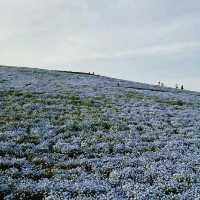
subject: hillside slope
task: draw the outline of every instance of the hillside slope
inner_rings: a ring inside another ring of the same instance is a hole
[[[144,84],[87,74],[54,71],[26,68],[0,67],[0,198],[9,199],[120,199],[198,199],[200,195],[200,94],[196,92],[184,91]]]

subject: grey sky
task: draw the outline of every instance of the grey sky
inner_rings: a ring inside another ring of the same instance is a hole
[[[100,74],[132,80],[151,83],[155,83],[159,80],[163,81],[167,84],[174,86],[176,82],[183,83],[187,88],[200,91],[200,26],[200,0],[106,0],[33,0],[0,0],[0,64],[30,66],[48,68],[67,69],[77,71],[93,71]]]

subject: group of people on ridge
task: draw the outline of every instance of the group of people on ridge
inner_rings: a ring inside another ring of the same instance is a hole
[[[164,87],[164,83],[159,81],[158,84],[158,86],[163,87]],[[175,88],[178,89],[179,89],[179,87],[178,83],[176,83]],[[180,87],[181,90],[185,90],[184,89],[183,83]]]

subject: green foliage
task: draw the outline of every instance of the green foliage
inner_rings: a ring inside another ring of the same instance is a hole
[[[177,106],[187,106],[191,105],[190,103],[177,99],[161,99],[160,97],[156,96],[147,96],[141,93],[137,92],[129,91],[127,95],[127,98],[131,99],[140,100],[147,100],[154,101],[158,103],[170,105]]]
[[[0,170],[5,170],[11,167],[12,165],[10,163],[6,162],[0,162]]]
[[[69,128],[69,130],[74,131],[81,131],[82,130],[82,126],[80,122],[78,120],[74,120]]]
[[[26,200],[41,200],[45,198],[45,193],[43,192],[41,192],[39,191],[40,192],[34,191],[35,192],[31,191],[33,192],[29,191],[20,191],[15,195],[14,199],[17,200],[23,200],[21,199]]]
[[[102,121],[102,128],[105,130],[110,130],[112,126],[113,125],[109,122],[104,121],[103,123]]]
[[[141,93],[133,91],[135,92],[131,91],[130,91],[127,93],[127,97],[130,99],[133,99],[140,100],[144,98],[145,96]]]
[[[0,83],[4,83],[8,81],[5,79],[0,79]]]
[[[26,91],[16,90],[15,88],[11,88],[8,90],[0,91],[0,97],[10,97],[8,96],[14,97],[18,97],[22,96],[26,98],[30,98],[34,95],[30,92]]]
[[[185,102],[181,100],[173,99],[161,99],[157,100],[158,103],[169,104],[167,105],[181,106],[186,106],[191,104],[186,102]]]
[[[81,167],[81,163],[80,162],[70,161],[72,162],[68,162],[60,163],[58,166],[59,168],[68,170],[78,168],[76,167]]]
[[[21,144],[22,143],[28,143],[39,144],[40,142],[40,136],[36,134],[29,133],[25,133],[27,134],[24,134],[18,137],[17,139],[17,143]]]

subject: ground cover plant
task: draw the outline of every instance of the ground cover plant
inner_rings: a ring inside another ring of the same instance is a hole
[[[0,199],[125,199],[136,199],[140,200],[151,199],[200,199],[200,94],[195,92],[177,90],[169,88],[160,88],[156,86],[119,80],[91,74],[53,71],[23,68],[1,67],[0,72]]]

